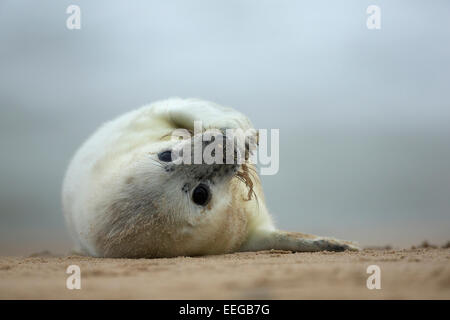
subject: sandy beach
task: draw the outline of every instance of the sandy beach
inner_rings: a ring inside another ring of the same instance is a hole
[[[450,249],[423,248],[403,250],[374,250],[366,249],[360,252],[346,252],[294,253],[283,251],[268,251],[199,257],[182,257],[167,259],[103,259],[78,256],[55,257],[44,253],[39,256],[23,258],[17,257],[0,257],[0,299],[210,299],[420,299],[450,299]],[[81,272],[81,290],[66,289],[66,270],[69,265],[79,265]],[[367,266],[376,264],[381,268],[381,289],[367,290]]]

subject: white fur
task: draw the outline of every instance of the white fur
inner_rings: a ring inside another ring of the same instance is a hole
[[[158,153],[179,143],[163,138],[178,128],[193,129],[193,121],[201,120],[206,129],[241,128],[245,130],[253,127],[250,121],[242,114],[230,108],[225,108],[211,102],[194,99],[170,99],[155,103],[127,113],[101,126],[77,151],[70,164],[64,180],[62,193],[63,209],[69,229],[79,249],[89,255],[119,257],[162,257],[230,252],[240,250],[282,249],[303,251],[355,249],[347,242],[299,234],[289,234],[275,229],[266,207],[259,179],[254,180],[256,198],[246,202],[247,188],[240,180],[224,178],[217,184],[210,184],[213,196],[210,205],[204,208],[195,205],[180,189],[188,179],[188,170],[175,174],[166,173],[155,161]]]

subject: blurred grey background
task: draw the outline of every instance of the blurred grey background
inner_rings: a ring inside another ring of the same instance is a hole
[[[450,239],[450,1],[393,1],[302,1],[298,0],[278,1],[247,0],[231,1],[184,0],[172,1],[34,1],[0,0],[0,254],[22,255],[46,249],[55,252],[66,252],[71,248],[60,207],[60,188],[65,169],[76,148],[104,121],[149,102],[174,96],[203,98],[236,108],[247,114],[257,128],[280,128],[280,172],[276,175],[262,177],[268,204],[280,228],[356,240],[365,245],[409,246],[426,240],[440,245]],[[68,30],[66,9],[71,3],[81,6],[81,30]],[[371,3],[381,6],[381,30],[368,30],[366,9]]]

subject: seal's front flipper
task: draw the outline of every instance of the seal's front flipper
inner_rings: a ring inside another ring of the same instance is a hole
[[[340,240],[332,238],[322,237],[300,233],[279,231],[260,231],[251,236],[241,248],[240,251],[254,251],[275,249],[282,250],[301,252],[328,251],[346,251],[344,250],[357,251],[361,249],[356,244],[349,241]]]

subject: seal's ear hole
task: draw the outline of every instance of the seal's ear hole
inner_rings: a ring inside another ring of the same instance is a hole
[[[171,162],[172,160],[172,152],[169,150],[165,151],[164,151],[158,154],[158,158],[160,161],[167,162]]]
[[[193,191],[192,196],[192,200],[195,204],[199,205],[204,206],[208,203],[211,197],[211,193],[209,188],[207,185],[203,184],[199,184]]]

